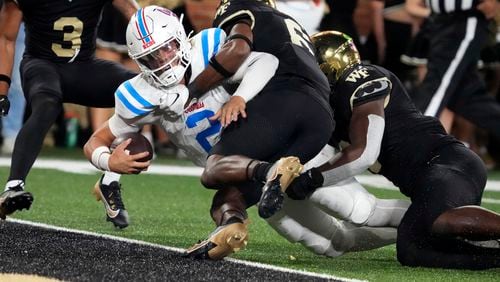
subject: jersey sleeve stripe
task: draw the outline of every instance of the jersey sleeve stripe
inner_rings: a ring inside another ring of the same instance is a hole
[[[148,111],[144,111],[137,108],[129,102],[120,90],[116,90],[115,94],[116,96],[125,107],[130,111],[137,115],[143,115],[148,113]]]
[[[218,51],[221,38],[221,29],[217,28],[216,30],[215,28],[214,39],[214,49],[212,55],[212,56],[216,55]]]
[[[131,81],[126,81],[124,84],[124,85],[126,89],[136,101],[146,108],[153,108],[154,106],[142,97],[133,87],[130,82]]]
[[[205,31],[202,31],[201,39],[202,43],[202,49],[204,61],[204,64],[205,68],[208,64],[209,60],[209,56],[208,35],[208,30],[203,30]]]

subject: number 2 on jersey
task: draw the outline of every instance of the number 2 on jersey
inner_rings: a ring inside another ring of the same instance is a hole
[[[207,138],[213,135],[218,134],[221,128],[221,123],[217,120],[213,121],[209,120],[210,126],[196,135],[196,139],[202,148],[208,153],[212,147],[210,143]],[[210,110],[204,110],[189,116],[186,120],[186,124],[188,128],[192,128],[196,127],[199,122],[205,119],[209,119],[209,118],[214,115],[214,112]]]

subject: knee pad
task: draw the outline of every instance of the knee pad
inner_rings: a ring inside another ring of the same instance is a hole
[[[316,234],[293,219],[280,211],[272,217],[267,220],[268,224],[283,237],[292,243],[299,243],[315,254],[328,256],[331,257],[338,257],[344,253],[341,251],[337,251],[332,244],[331,240]]]
[[[334,186],[330,186],[317,189],[311,196],[309,200],[316,204],[327,213],[333,216],[358,224],[365,224],[373,214],[376,207],[376,198],[365,190],[353,177],[350,180],[342,182]]]
[[[376,200],[374,196],[370,194],[357,194],[353,202],[353,209],[350,217],[350,221],[356,224],[364,225],[370,218],[373,214],[376,207]]]

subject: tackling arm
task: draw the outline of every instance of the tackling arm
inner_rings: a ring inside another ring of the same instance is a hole
[[[251,49],[247,41],[240,38],[234,38],[226,42],[219,51],[216,56],[213,57],[219,66],[230,73],[235,73],[237,70],[249,55],[251,51]],[[212,64],[204,70],[200,74],[188,87],[190,93],[190,97],[194,98],[198,98],[211,89],[221,83],[225,76],[214,68],[213,64]],[[246,23],[237,22],[232,28],[229,34],[228,38],[236,34],[243,35],[241,36],[248,38],[252,43],[253,37],[250,25]]]
[[[271,54],[258,52],[251,52],[250,56],[248,57],[238,69],[236,73],[228,80],[231,82],[239,82],[239,85],[235,92],[230,99],[211,119],[214,120],[220,118],[222,126],[226,126],[233,121],[237,121],[238,116],[240,113],[243,118],[247,117],[245,109],[246,107],[246,103],[257,95],[274,75],[279,65],[279,60]]]
[[[349,132],[351,145],[343,149],[341,153],[337,154],[335,158],[318,168],[323,172],[324,180],[324,185],[331,185],[363,172],[377,160],[380,150],[385,126],[384,115],[384,97],[353,107]]]

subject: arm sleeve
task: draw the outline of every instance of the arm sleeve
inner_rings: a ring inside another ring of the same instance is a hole
[[[110,130],[114,136],[120,136],[129,133],[138,132],[140,129],[140,127],[134,123],[130,123],[125,120],[115,113],[108,121]]]
[[[356,159],[348,163],[322,173],[324,178],[324,186],[333,185],[348,178],[353,177],[363,172],[371,166],[377,159],[380,153],[383,135],[385,127],[385,119],[377,115],[371,114],[368,116],[369,122],[366,143],[363,153]],[[330,163],[333,163],[341,156],[342,152],[334,156]]]
[[[239,81],[240,83],[233,96],[240,96],[247,102],[257,95],[274,75],[279,65],[279,60],[271,54],[258,52],[252,52],[248,58],[244,62],[233,76],[228,80],[231,82],[235,82]]]

